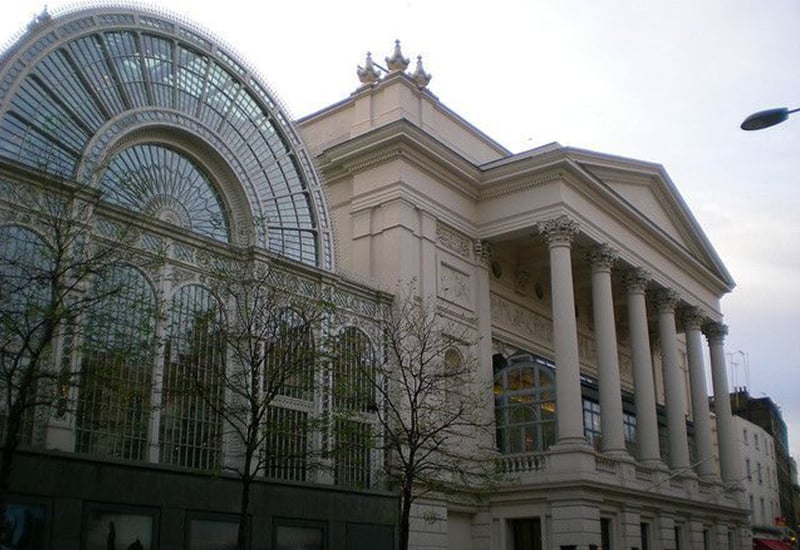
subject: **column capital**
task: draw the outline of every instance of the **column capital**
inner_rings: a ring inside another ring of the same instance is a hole
[[[490,264],[492,257],[492,246],[489,241],[476,239],[473,243],[473,248],[477,262],[483,266],[487,266]]]
[[[625,272],[623,279],[626,288],[628,292],[636,292],[644,294],[651,277],[643,268],[631,268]]]
[[[563,215],[538,223],[537,226],[539,233],[543,235],[549,246],[563,245],[570,246],[579,229],[578,223],[573,219],[566,215]]]
[[[654,301],[657,309],[660,312],[674,312],[676,307],[680,300],[680,296],[678,292],[672,289],[667,288],[661,289],[656,293]]]
[[[682,321],[685,328],[690,329],[699,330],[707,320],[707,316],[702,308],[695,306],[691,306],[682,311]]]
[[[703,332],[708,340],[710,344],[722,344],[728,333],[728,327],[726,324],[718,322],[709,322],[704,324],[702,328]]]
[[[589,249],[585,256],[586,260],[590,265],[593,271],[610,271],[618,256],[617,252],[609,245],[604,243],[596,245]]]

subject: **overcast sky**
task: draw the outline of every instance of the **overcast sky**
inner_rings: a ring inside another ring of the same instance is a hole
[[[663,164],[735,280],[738,287],[723,300],[732,383],[748,385],[752,396],[769,396],[781,407],[790,432],[793,455],[800,455],[800,220],[800,113],[783,125],[757,132],[742,132],[738,125],[747,114],[767,107],[800,107],[800,4],[795,0],[482,0],[342,0],[249,2],[238,0],[163,0],[157,4],[198,24],[233,46],[261,75],[296,118],[347,97],[358,85],[355,69],[369,49],[378,62],[391,53],[397,37],[407,58],[422,55],[425,69],[434,76],[428,88],[452,109],[515,153],[552,141]],[[4,1],[0,27],[0,45],[17,35],[45,3],[31,0]],[[49,1],[49,11],[54,14],[75,2]]]

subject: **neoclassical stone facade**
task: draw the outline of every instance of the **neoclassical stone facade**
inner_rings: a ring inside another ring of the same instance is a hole
[[[749,534],[745,502],[736,483],[743,477],[730,409],[717,410],[718,434],[712,435],[703,357],[710,356],[715,396],[727,397],[723,319],[719,301],[735,284],[661,165],[551,144],[513,155],[460,117],[402,70],[392,69],[358,88],[350,98],[299,120],[300,130],[326,179],[338,248],[337,265],[390,290],[400,280],[416,280],[421,293],[437,296],[444,309],[478,331],[481,377],[496,389],[497,461],[510,477],[471,509],[456,498],[429,501],[440,520],[434,528],[418,517],[418,548],[526,549],[531,548],[749,548]]]

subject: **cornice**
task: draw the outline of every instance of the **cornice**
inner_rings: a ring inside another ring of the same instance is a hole
[[[351,177],[356,174],[399,158],[406,160],[438,180],[456,189],[474,200],[478,199],[477,186],[481,177],[481,171],[471,162],[434,137],[407,120],[402,119],[380,127],[323,151],[317,158],[317,164],[329,183],[345,177]]]

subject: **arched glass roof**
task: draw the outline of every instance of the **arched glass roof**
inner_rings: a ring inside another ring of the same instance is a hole
[[[202,32],[161,15],[117,7],[82,10],[57,17],[32,28],[0,57],[0,157],[79,182],[91,177],[118,138],[134,130],[150,126],[178,128],[204,140],[228,163],[246,194],[260,244],[274,253],[311,265],[332,269],[331,237],[323,193],[304,146],[277,102],[249,69]]]

